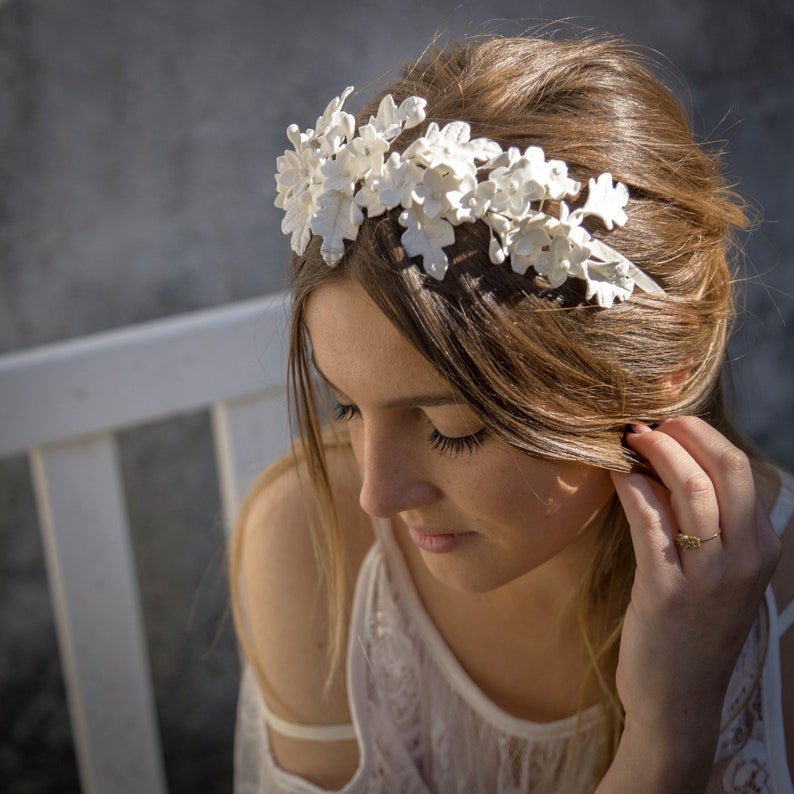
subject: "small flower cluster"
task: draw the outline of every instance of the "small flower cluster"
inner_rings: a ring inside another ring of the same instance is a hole
[[[608,230],[626,223],[627,188],[606,172],[589,181],[585,203],[572,211],[565,200],[578,197],[582,185],[569,177],[566,162],[546,159],[541,147],[503,149],[497,142],[485,138],[471,139],[469,124],[457,120],[440,128],[435,122],[401,153],[390,150],[392,141],[402,132],[424,122],[426,100],[410,96],[398,106],[391,95],[384,96],[375,115],[356,132],[354,117],[341,108],[353,89],[348,87],[342,95],[331,101],[313,129],[302,131],[294,124],[286,131],[293,148],[277,159],[277,206],[285,211],[281,229],[291,236],[291,249],[302,255],[313,234],[322,237],[321,253],[327,265],[334,266],[344,254],[344,240],[355,240],[364,219],[401,206],[399,221],[405,229],[400,240],[409,257],[421,256],[426,273],[442,280],[450,264],[444,248],[455,243],[454,226],[481,220],[491,229],[490,258],[495,265],[509,260],[514,271],[524,274],[530,267],[555,288],[572,276],[586,282],[586,299],[605,307],[628,298],[636,284],[647,292],[662,292],[661,287],[626,258],[588,233],[582,222],[587,216],[597,216]],[[559,218],[543,212],[547,201],[559,202]]]

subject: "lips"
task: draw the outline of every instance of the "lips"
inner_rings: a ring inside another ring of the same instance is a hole
[[[427,552],[441,554],[451,552],[466,544],[474,537],[475,533],[469,532],[448,532],[433,528],[408,525],[408,532],[413,542],[421,549]]]

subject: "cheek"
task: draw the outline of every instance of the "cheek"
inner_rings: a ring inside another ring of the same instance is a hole
[[[473,456],[469,465],[462,471],[458,469],[457,476],[451,473],[447,493],[453,493],[469,508],[469,512],[487,524],[520,523],[530,517],[535,519],[546,512],[547,506],[544,500],[549,494],[549,483],[545,482],[545,478],[528,469],[524,461],[514,459],[512,455],[507,456],[503,454]]]
[[[614,487],[608,472],[602,469],[589,468],[584,470],[561,476],[558,480],[553,498],[549,500],[548,517],[577,531],[585,527],[602,509],[614,492]]]
[[[574,465],[557,464],[524,457],[515,458],[511,455],[508,459],[490,461],[481,468],[481,476],[472,479],[467,486],[467,494],[471,504],[479,503],[484,520],[534,525],[537,529],[546,524],[579,530],[601,509],[614,490],[609,474],[604,470]]]

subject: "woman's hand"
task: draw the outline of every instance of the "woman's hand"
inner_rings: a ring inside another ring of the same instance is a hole
[[[665,421],[655,431],[642,425],[626,436],[630,446],[650,463],[665,487],[640,474],[613,474],[613,481],[630,523],[637,567],[623,630],[617,672],[617,688],[626,712],[626,724],[616,760],[598,791],[621,790],[622,770],[641,770],[644,791],[702,792],[708,779],[718,737],[722,705],[733,668],[756,615],[779,554],[779,540],[758,502],[748,457],[703,421],[689,417]],[[694,550],[682,550],[673,539],[678,532],[703,539],[719,534]]]

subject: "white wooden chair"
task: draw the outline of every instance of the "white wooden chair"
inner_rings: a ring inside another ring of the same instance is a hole
[[[165,794],[166,786],[139,600],[114,436],[119,430],[207,407],[211,413],[225,524],[229,528],[242,496],[255,473],[286,449],[290,432],[285,390],[287,298],[276,295],[0,356],[0,457],[26,451],[30,459],[82,789],[93,794]]]

